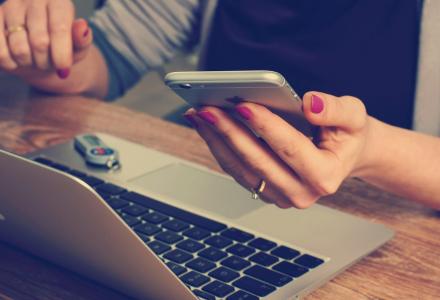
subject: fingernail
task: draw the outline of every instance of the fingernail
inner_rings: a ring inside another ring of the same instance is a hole
[[[312,95],[311,102],[311,109],[312,113],[318,114],[322,112],[324,108],[324,103],[323,99],[316,95]]]
[[[84,39],[86,37],[87,37],[90,31],[90,30],[88,27],[87,29],[83,34]]]
[[[238,106],[237,105],[236,110],[240,116],[246,120],[250,120],[252,116],[252,113],[250,109],[244,106]]]
[[[66,68],[67,69],[61,69],[57,70],[57,74],[59,78],[64,79],[65,79],[69,76],[70,72],[70,69]]]
[[[205,121],[211,124],[211,125],[215,125],[217,122],[217,118],[211,113],[207,111],[201,111],[197,113],[198,116]]]
[[[184,116],[189,123],[195,128],[198,128],[198,125],[194,118],[194,116],[189,114],[185,114]]]

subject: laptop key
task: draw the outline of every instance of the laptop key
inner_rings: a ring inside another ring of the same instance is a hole
[[[277,257],[267,254],[263,252],[260,252],[250,257],[249,260],[264,266],[269,266],[275,263],[279,260]]]
[[[141,222],[140,221],[138,218],[128,215],[124,214],[123,214],[121,216],[123,220],[124,220],[127,225],[131,227]]]
[[[213,247],[210,247],[198,253],[199,257],[203,257],[211,261],[216,262],[226,257],[227,255],[228,254],[223,251]]]
[[[122,212],[136,217],[140,216],[148,212],[148,209],[144,207],[140,206],[136,204],[131,204],[133,205],[128,206],[123,209],[122,208]]]
[[[165,252],[170,250],[171,248],[170,246],[165,244],[158,241],[153,241],[147,244],[148,246],[155,254],[159,255]]]
[[[169,217],[157,212],[153,212],[143,216],[142,218],[150,223],[155,224],[159,224],[168,220],[169,220]]]
[[[254,238],[254,235],[235,228],[229,228],[221,233],[222,236],[229,238],[235,241],[244,243]]]
[[[96,190],[99,192],[103,192],[110,195],[117,195],[125,192],[126,190],[126,189],[110,183],[106,183],[97,187]]]
[[[68,171],[69,174],[73,176],[78,178],[82,178],[87,177],[87,174],[80,171],[71,169],[71,170]]]
[[[249,262],[239,257],[235,256],[230,256],[221,262],[222,265],[230,268],[234,270],[239,271],[249,266],[250,264]]]
[[[258,300],[259,298],[255,296],[240,290],[231,295],[226,298],[226,300]]]
[[[222,282],[216,280],[208,284],[203,287],[203,290],[212,294],[218,297],[222,298],[233,292],[234,292],[234,288],[229,285]]]
[[[95,187],[100,185],[104,183],[104,181],[98,178],[88,175],[88,176],[80,178],[83,181],[87,184],[92,187]]]
[[[184,235],[195,240],[201,240],[211,235],[212,234],[208,231],[204,229],[196,227],[191,228],[183,232],[183,236]]]
[[[232,254],[242,257],[246,257],[254,253],[255,251],[255,249],[248,247],[244,245],[238,244],[236,244],[226,249],[226,251]]]
[[[199,287],[206,283],[210,281],[209,277],[206,276],[194,271],[192,271],[180,277],[183,282],[191,286],[195,287]]]
[[[143,234],[139,233],[136,234],[146,243],[150,242],[150,238],[147,236]]]
[[[270,284],[274,285],[278,287],[281,287],[292,281],[291,277],[268,269],[257,265],[254,265],[243,272],[246,274]]]
[[[216,235],[217,236],[213,236],[205,240],[204,242],[209,245],[220,249],[224,248],[229,245],[233,243],[232,242],[230,239],[220,236]]]
[[[161,228],[155,225],[148,223],[143,223],[141,224],[140,224],[135,227],[134,228],[135,231],[138,232],[151,236],[161,231]]]
[[[70,170],[70,168],[64,165],[58,163],[52,162],[52,164],[50,166],[53,168],[63,172],[66,172]]]
[[[102,198],[107,201],[109,199],[113,197],[117,197],[115,194],[115,196],[107,194],[103,192],[100,192],[96,191],[101,197]]]
[[[261,238],[257,238],[249,243],[247,244],[250,246],[256,248],[263,251],[268,251],[272,249],[278,245],[274,242],[270,241],[266,239]]]
[[[267,296],[268,295],[276,290],[276,288],[271,285],[265,283],[247,276],[244,276],[233,283],[234,286],[261,297]]]
[[[159,240],[168,244],[173,244],[183,239],[183,237],[173,232],[169,231],[163,231],[155,236],[155,239]]]
[[[33,160],[39,163],[47,166],[51,166],[54,162],[46,158],[40,157],[38,157]]]
[[[115,197],[111,197],[107,199],[105,199],[108,204],[114,209],[119,209],[125,207],[129,205],[129,202],[123,199]]]
[[[166,264],[172,272],[176,274],[178,276],[186,272],[187,272],[187,268],[184,267],[179,265],[172,262],[167,262]]]
[[[193,292],[199,299],[204,300],[215,300],[216,298],[216,297],[206,292],[199,290],[194,290]]]
[[[284,246],[280,246],[271,251],[271,255],[272,254],[281,258],[289,260],[292,259],[300,254],[300,252],[294,249]]]
[[[176,247],[189,252],[194,253],[204,248],[205,246],[202,244],[196,241],[190,239],[186,239],[177,244]]]
[[[288,275],[294,277],[299,277],[308,272],[308,269],[299,265],[294,264],[289,262],[284,261],[272,267],[272,269],[277,271]]]
[[[114,196],[105,193],[96,191],[101,197],[102,198],[107,201],[108,200]]]
[[[165,254],[164,257],[165,258],[179,264],[186,262],[193,258],[193,255],[179,249],[175,249]]]
[[[323,260],[308,254],[305,254],[301,256],[293,261],[298,264],[299,264],[308,268],[314,268],[320,265],[324,262]]]
[[[146,206],[154,210],[184,221],[212,232],[218,232],[226,228],[226,225],[192,213],[164,203],[144,196],[140,194],[132,192],[127,192],[122,195],[122,197],[132,202],[142,205]]]
[[[239,273],[232,270],[228,268],[224,267],[220,267],[216,269],[209,273],[209,276],[224,282],[229,282],[239,277],[240,275]]]
[[[163,224],[162,227],[173,231],[178,232],[182,231],[188,228],[189,228],[189,224],[183,221],[182,221],[175,219],[173,220],[171,220]]]
[[[205,273],[215,268],[216,266],[216,264],[205,259],[198,257],[191,261],[186,264],[186,266],[192,269],[202,273]]]

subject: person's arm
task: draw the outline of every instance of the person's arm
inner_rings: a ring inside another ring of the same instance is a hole
[[[49,0],[45,1],[31,0],[8,0],[0,6],[0,69],[21,77],[36,87],[50,92],[67,93],[87,92],[102,95],[106,87],[105,64],[98,51],[92,47],[93,34],[86,21],[81,19],[75,20],[75,10],[71,0]],[[98,72],[101,76],[96,76]]]
[[[33,0],[7,0],[0,8],[0,23],[4,24],[6,31],[0,33],[0,69],[20,76],[36,88],[55,93],[81,93],[103,98],[113,99],[121,95],[129,88],[136,83],[145,72],[160,66],[181,49],[192,42],[200,19],[200,6],[199,0],[164,1],[134,0],[107,1],[103,7],[92,17],[90,25],[84,20],[74,20],[74,7],[70,0],[49,0],[45,1]],[[25,29],[9,34],[7,28],[14,28],[18,25]],[[9,16],[19,16],[14,20]],[[95,36],[95,45],[91,44]]]
[[[364,168],[358,171],[355,175],[366,181],[383,189],[414,200],[440,210],[440,138],[431,136],[400,128],[389,125],[372,118],[370,118],[371,134],[366,145],[365,160],[367,163]]]
[[[252,190],[260,186],[261,180],[266,182],[265,188],[260,195],[263,200],[276,204],[282,208],[292,207],[307,208],[323,196],[335,193],[343,181],[349,177],[359,177],[386,190],[438,209],[440,208],[440,138],[432,137],[387,125],[367,115],[365,108],[361,101],[352,97],[334,97],[325,93],[312,92],[304,95],[303,102],[304,113],[309,122],[319,127],[319,134],[311,140],[275,114],[263,106],[251,103],[242,103],[236,106],[237,113],[253,132],[220,109],[213,107],[205,107],[198,110],[191,109],[185,115],[195,126],[198,132],[205,140],[222,168],[247,189]],[[262,139],[256,138],[254,132]]]
[[[68,77],[61,78],[57,71],[41,72],[31,69],[23,69],[11,72],[22,78],[32,86],[36,88],[47,92],[61,94],[82,94],[102,99],[107,96],[108,86],[108,67],[100,51],[96,46],[92,45],[88,51],[84,58],[74,64],[68,70]]]
[[[106,60],[109,71],[109,89],[106,99],[114,99],[121,96],[130,88],[147,72],[160,67],[180,51],[186,48],[194,46],[198,39],[203,6],[200,0],[175,0],[163,1],[141,0],[119,0],[117,1],[107,1],[103,7],[97,11],[90,21],[95,34],[95,42]]]

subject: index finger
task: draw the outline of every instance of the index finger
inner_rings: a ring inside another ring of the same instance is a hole
[[[73,53],[72,30],[72,26],[74,18],[74,8],[72,2],[65,0],[59,0],[57,1],[50,1],[48,6],[49,24],[49,28],[51,43],[51,54],[52,62],[56,69],[61,70],[69,69],[73,63]]]

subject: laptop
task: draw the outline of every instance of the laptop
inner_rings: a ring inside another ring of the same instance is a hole
[[[306,210],[289,209],[285,210],[252,199],[250,193],[226,176],[185,160],[106,134],[96,134],[107,144],[119,150],[121,166],[120,170],[108,171],[88,166],[74,147],[72,141],[33,153],[25,158],[0,150],[0,239],[137,299],[247,299],[298,299],[314,290],[391,239],[393,231],[381,225],[317,204]]]

